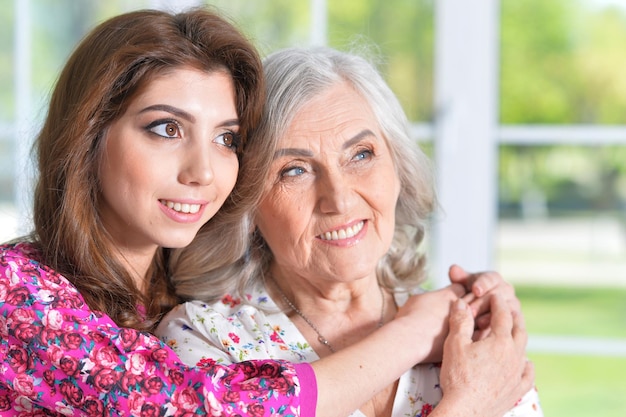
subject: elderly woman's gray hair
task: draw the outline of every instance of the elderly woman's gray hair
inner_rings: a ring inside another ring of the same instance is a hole
[[[313,98],[339,83],[346,82],[355,89],[371,107],[390,149],[401,187],[396,209],[396,228],[390,249],[377,265],[377,274],[380,284],[393,291],[412,290],[424,280],[425,258],[421,252],[427,221],[435,203],[431,163],[409,134],[409,125],[404,112],[396,97],[373,65],[360,55],[344,53],[330,48],[288,48],[269,55],[264,61],[264,73],[266,77],[267,97],[261,124],[252,134],[258,135],[255,142],[264,145],[263,152],[245,152],[242,161],[242,166],[268,167],[262,177],[266,181],[272,158],[280,140],[301,108]],[[242,295],[264,278],[272,258],[272,253],[257,230],[251,230],[250,246],[247,255],[239,261],[237,267],[222,272],[214,271],[192,280],[196,298],[213,301],[228,293]],[[254,212],[240,221],[246,224],[253,224]]]

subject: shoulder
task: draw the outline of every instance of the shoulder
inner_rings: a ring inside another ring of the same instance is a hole
[[[202,328],[210,324],[223,326],[227,324],[234,327],[240,327],[242,322],[247,322],[250,320],[256,320],[260,317],[265,317],[267,314],[278,313],[278,309],[267,293],[263,288],[257,288],[245,294],[241,297],[231,294],[226,294],[218,301],[212,303],[208,303],[198,300],[188,301],[174,308],[171,312],[167,314],[163,321],[168,322],[176,321],[181,325],[187,325],[196,328]]]
[[[20,281],[26,280],[30,282],[37,282],[41,279],[54,276],[60,277],[61,276],[47,266],[40,262],[41,257],[39,252],[33,244],[26,242],[15,243],[0,245],[0,278],[3,282],[16,283]]]
[[[212,352],[219,357],[226,355],[231,363],[249,359],[280,358],[301,362],[304,357],[299,350],[309,347],[301,343],[294,325],[288,319],[276,306],[264,289],[251,292],[242,299],[229,294],[213,304],[200,301],[190,301],[177,306],[165,317],[157,328],[156,333],[185,360],[184,356],[192,350],[206,352],[211,347],[221,352]],[[197,363],[198,357],[189,358],[187,363]],[[289,341],[293,340],[297,349],[292,351]]]
[[[8,243],[0,245],[0,259],[3,265],[7,262],[13,261],[22,263],[27,262],[37,262],[40,258],[40,252],[35,246],[35,245],[29,242],[17,242],[15,243]]]
[[[57,284],[68,285],[69,283],[63,276],[41,261],[41,253],[33,243],[27,242],[19,242],[8,244],[0,245],[0,271],[4,271],[0,275],[4,278],[15,279],[21,277],[50,281]]]
[[[27,242],[15,243],[0,245],[0,300],[10,305],[21,306],[32,306],[39,305],[53,308],[66,307],[82,307],[84,302],[75,286],[65,277],[40,261],[41,254],[34,244]]]

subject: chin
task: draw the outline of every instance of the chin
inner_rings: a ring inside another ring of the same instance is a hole
[[[187,246],[192,242],[195,237],[195,233],[194,235],[190,237],[186,236],[182,236],[175,238],[170,237],[162,242],[159,246],[167,248],[176,249],[183,248]]]

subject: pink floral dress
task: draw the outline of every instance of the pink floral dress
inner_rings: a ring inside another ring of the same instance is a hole
[[[185,303],[175,308],[163,319],[156,332],[171,347],[178,353],[180,358],[188,364],[195,364],[209,357],[223,364],[234,363],[254,359],[281,359],[297,362],[312,362],[319,358],[295,325],[277,306],[261,284],[246,295],[246,301],[227,295],[219,302],[210,305],[197,301]],[[440,367],[436,364],[420,364],[407,371],[399,380],[392,412],[392,417],[427,417],[443,397],[439,382]],[[537,393],[533,388],[504,417],[543,417]],[[401,306],[407,299],[406,294],[396,294],[396,303]],[[392,355],[394,346],[404,341],[389,340],[389,350]],[[350,417],[364,417],[363,413],[357,409]]]
[[[106,315],[89,309],[76,289],[67,279],[37,261],[37,253],[30,244],[0,245],[0,416],[180,416],[203,415],[216,416],[314,416],[317,394],[315,377],[311,367],[278,360],[248,361],[225,366],[207,357],[195,368],[184,366],[175,353],[152,335],[127,328],[120,328]]]

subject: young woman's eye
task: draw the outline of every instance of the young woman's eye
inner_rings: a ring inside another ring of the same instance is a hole
[[[182,137],[181,129],[177,122],[170,120],[158,120],[149,124],[146,128],[149,131],[161,137],[168,138],[178,138]]]
[[[231,149],[235,151],[239,149],[240,143],[240,139],[239,135],[233,132],[225,132],[217,137],[215,140],[218,143]]]
[[[292,167],[282,170],[280,174],[281,176],[282,177],[295,177],[301,175],[305,173],[305,169],[301,167]]]

